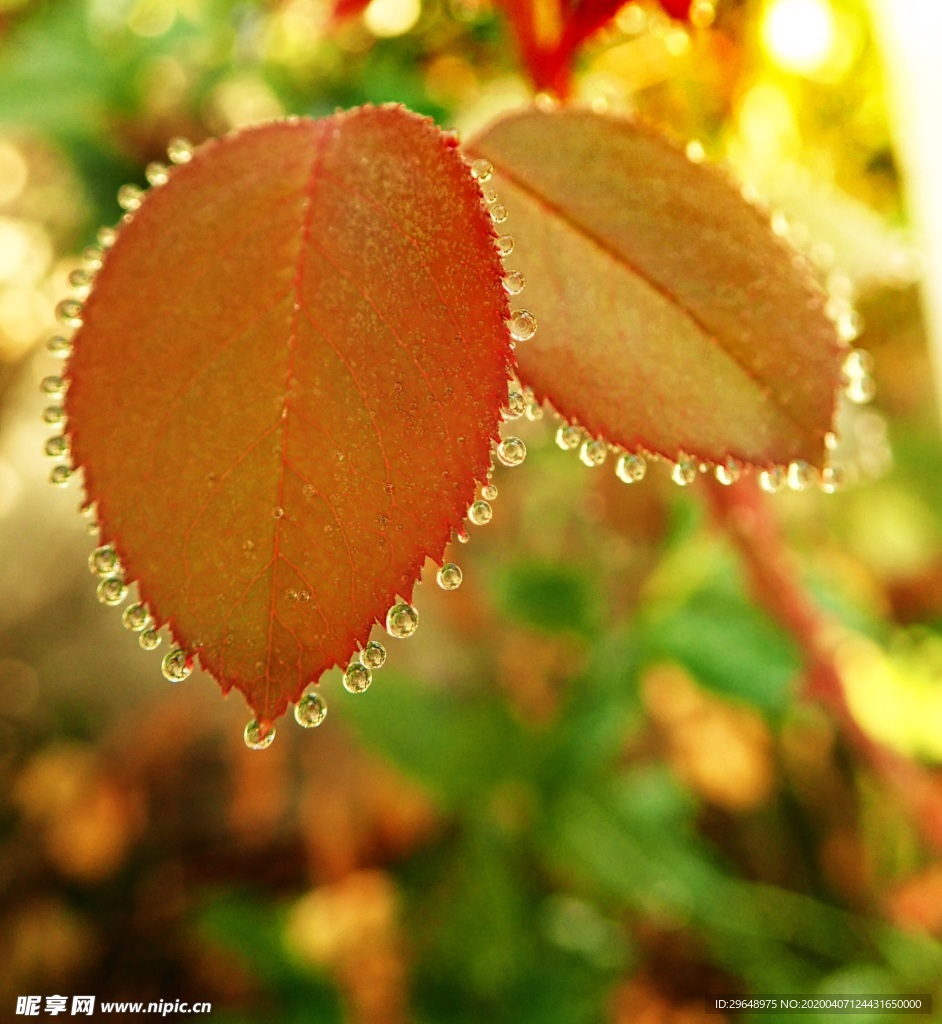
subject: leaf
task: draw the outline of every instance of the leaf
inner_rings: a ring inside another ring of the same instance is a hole
[[[67,413],[75,464],[84,468],[88,498],[96,503],[103,538],[115,543],[127,579],[136,581],[155,618],[228,689],[238,687],[265,726],[327,668],[346,661],[399,594],[408,601],[426,556],[438,560],[473,499],[475,481],[485,478],[507,388],[509,349],[502,271],[480,195],[450,136],[400,107],[363,108],[317,121],[298,119],[256,127],[201,147],[122,227],[87,300],[70,365]]]
[[[561,108],[553,111],[529,110],[502,118],[470,143],[469,152],[498,168],[492,182],[513,216],[507,227],[517,241],[515,252],[527,279],[526,304],[541,326],[535,338],[516,349],[521,379],[565,416],[612,444],[677,458],[679,452],[719,464],[729,457],[763,467],[799,459],[821,466],[825,434],[831,429],[843,351],[824,309],[824,296],[794,253],[772,233],[766,218],[746,202],[719,170],[699,165],[648,126],[582,110]]]
[[[509,19],[516,41],[521,60],[537,89],[550,91],[561,96],[568,96],[575,51],[610,21],[624,4],[624,0],[498,0],[498,5]],[[661,7],[674,18],[687,18],[692,0],[659,0]]]

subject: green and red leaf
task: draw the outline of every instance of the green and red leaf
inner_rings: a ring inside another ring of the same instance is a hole
[[[512,214],[507,227],[516,240],[515,258],[527,279],[526,304],[541,325],[536,337],[516,350],[521,380],[593,435],[630,450],[646,450],[673,459],[680,453],[718,464],[730,457],[760,467],[801,459],[821,467],[833,418],[844,350],[825,311],[825,297],[801,259],[771,231],[768,218],[748,203],[720,170],[690,161],[684,151],[644,124],[565,107],[554,111],[530,110],[508,116],[488,128],[468,146],[471,156],[488,159],[496,169],[493,183]]]
[[[96,502],[102,537],[117,547],[127,580],[135,580],[155,619],[228,690],[239,688],[265,726],[329,667],[345,664],[398,595],[408,600],[426,557],[438,560],[487,472],[506,391],[510,351],[500,262],[479,192],[451,137],[399,107],[363,108],[317,121],[298,119],[256,127],[203,146],[123,224],[88,297],[69,368],[68,427],[75,464],[83,469],[88,499]]]

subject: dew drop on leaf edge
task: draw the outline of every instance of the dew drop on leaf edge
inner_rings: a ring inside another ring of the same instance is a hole
[[[450,591],[455,590],[461,585],[463,577],[462,571],[458,565],[452,562],[446,562],[439,569],[436,575],[438,584],[443,590]]]
[[[174,647],[165,654],[161,664],[161,672],[167,680],[174,683],[183,682],[192,672],[192,660],[184,650],[178,647]]]
[[[372,674],[371,669],[356,659],[349,664],[343,676],[343,686],[349,693],[356,694],[365,692],[370,686],[372,682]]]
[[[274,727],[269,727],[268,731],[263,734],[262,727],[257,719],[253,718],[245,727],[243,735],[245,745],[252,750],[263,750],[270,746],[275,739],[276,731]]]
[[[327,706],[322,697],[317,693],[309,693],[302,697],[300,701],[295,705],[294,712],[295,721],[303,728],[315,728],[321,725],[327,715]]]
[[[419,616],[418,610],[406,602],[400,602],[388,610],[386,618],[386,630],[392,637],[400,639],[409,637],[414,634],[418,626]]]
[[[362,664],[374,672],[384,666],[387,655],[386,648],[381,642],[374,640],[370,640],[360,653],[359,659]]]

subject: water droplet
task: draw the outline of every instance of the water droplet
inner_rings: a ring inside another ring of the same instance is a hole
[[[505,292],[511,296],[519,294],[523,289],[525,285],[525,280],[523,274],[518,271],[506,273],[502,282]]]
[[[296,705],[294,711],[295,721],[304,728],[315,728],[321,725],[327,714],[327,705],[318,693],[308,693]]]
[[[175,137],[169,141],[167,152],[169,159],[175,164],[186,164],[192,159],[194,152],[194,146],[187,139],[180,137]]]
[[[514,251],[515,242],[512,236],[504,234],[498,237],[495,244],[501,256],[504,257],[508,256]]]
[[[460,527],[456,533],[456,538],[459,543],[465,544],[469,543],[471,538],[469,532],[464,527]]]
[[[344,460],[345,456],[344,452],[340,449],[336,449],[333,454],[336,461],[341,462]]]
[[[145,175],[146,179],[150,185],[157,187],[164,185],[169,179],[169,170],[167,166],[160,162],[150,162],[145,169]]]
[[[508,399],[507,406],[501,411],[502,417],[505,421],[511,421],[516,419],[523,415],[526,407],[526,403],[522,392],[515,390],[510,390],[508,394]]]
[[[544,411],[541,404],[531,397],[527,402],[525,412],[526,417],[529,421],[533,422],[543,419]]]
[[[528,311],[524,309],[520,309],[511,311],[511,316],[507,323],[512,337],[517,341],[526,341],[532,338],[536,332],[537,328],[536,318]]]
[[[256,547],[255,543],[252,539],[248,539],[244,541],[242,548],[246,554],[250,554]]]
[[[95,549],[90,555],[88,561],[89,571],[95,575],[102,576],[114,575],[120,571],[120,563],[114,547],[110,545],[104,545]]]
[[[804,460],[795,460],[789,464],[787,472],[787,482],[790,489],[796,491],[803,491],[809,488],[815,482],[816,474],[815,470],[809,463]]]
[[[160,646],[161,638],[157,631],[152,628],[148,628],[139,634],[138,642],[141,648],[148,651],[153,650]]]
[[[78,290],[83,294],[87,294],[91,287],[95,275],[92,271],[84,269],[76,269],[69,274],[68,281],[70,286]]]
[[[697,462],[685,453],[679,451],[677,461],[672,470],[671,476],[673,481],[679,486],[686,486],[690,484],[695,480],[698,470],[698,466]]]
[[[46,346],[48,352],[54,356],[61,358],[66,358],[72,354],[72,345],[71,340],[60,335],[55,335],[48,340]]]
[[[472,176],[482,183],[487,182],[491,177],[493,173],[493,166],[488,160],[481,158],[473,161],[471,165],[471,170]]]
[[[43,394],[52,397],[61,397],[66,393],[68,385],[64,379],[55,375],[51,375],[42,379],[40,385],[40,389]]]
[[[302,489],[302,495],[307,500],[313,500],[317,495],[317,490],[315,486],[311,484],[305,484]]]
[[[687,145],[685,150],[687,157],[690,162],[698,164],[703,162],[705,158],[705,153],[703,145],[697,140],[692,140]]]
[[[45,455],[51,458],[62,458],[68,456],[70,452],[70,448],[68,440],[65,436],[58,435],[49,438],[45,443],[44,448]]]
[[[144,198],[144,191],[136,185],[130,184],[125,184],[120,187],[117,194],[117,200],[120,207],[128,212],[133,212],[140,208]]]
[[[286,599],[290,602],[295,602],[298,598],[298,592],[293,588],[287,588],[285,592]]]
[[[60,301],[56,307],[55,314],[57,319],[68,326],[78,328],[82,323],[83,304],[78,300],[71,298]]]
[[[263,732],[262,725],[254,717],[245,727],[243,736],[245,744],[249,749],[256,750],[263,750],[270,746],[275,739],[276,731],[273,726],[269,726],[267,732]]]
[[[585,465],[589,467],[594,467],[601,466],[605,461],[607,457],[607,449],[604,443],[595,439],[589,439],[582,444],[579,455],[580,461]]]
[[[498,488],[491,483],[489,483],[483,487],[481,493],[482,498],[487,501],[492,502],[498,497]]]
[[[785,214],[780,211],[775,211],[771,218],[771,228],[774,234],[783,237],[788,234],[790,225],[788,219]]]
[[[759,475],[759,483],[762,490],[770,494],[775,494],[782,490],[786,482],[786,471],[784,467],[780,466],[776,466],[768,470],[763,470]]]
[[[163,657],[161,667],[162,673],[167,680],[174,683],[184,681],[192,672],[192,660],[185,650],[178,647],[172,647]]]
[[[379,670],[385,663],[387,655],[386,649],[382,643],[374,640],[370,640],[360,653],[359,659],[362,664],[373,671]]]
[[[485,203],[490,204],[496,202],[498,195],[496,189],[489,187],[482,189],[482,197]]]
[[[491,521],[493,514],[492,508],[488,501],[484,500],[476,500],[469,508],[467,518],[475,525],[481,526],[485,525]]]
[[[845,387],[844,392],[848,399],[856,404],[865,404],[871,401],[875,397],[876,391],[876,385],[874,379],[868,375],[864,375],[850,379]]]
[[[386,494],[392,494],[394,491],[394,485],[391,483],[386,483],[384,486],[384,490]]]
[[[127,596],[128,590],[121,576],[107,576],[98,583],[97,592],[98,600],[103,604],[110,606],[115,606],[123,602]]]
[[[365,692],[372,683],[372,673],[370,669],[359,661],[351,661],[343,675],[343,686],[349,692],[355,694]]]
[[[402,601],[388,610],[386,618],[386,631],[395,638],[406,638],[412,635],[417,629],[419,618],[419,613],[414,607]]]
[[[494,223],[500,224],[507,220],[508,213],[506,207],[500,203],[495,203],[490,207],[489,212],[491,218]]]
[[[716,480],[723,485],[731,485],[741,478],[742,467],[738,460],[732,457],[728,457],[722,464],[716,466],[714,473]]]
[[[68,484],[73,474],[70,468],[64,465],[56,465],[50,473],[50,481],[54,486],[63,487]]]
[[[438,584],[443,590],[450,591],[457,589],[462,583],[463,575],[462,571],[458,565],[452,562],[445,562],[438,571],[436,576]]]
[[[96,271],[100,269],[104,261],[104,248],[100,245],[90,245],[85,248],[82,253],[82,258],[86,269]]]
[[[297,599],[300,603],[308,603],[311,599],[311,592],[305,589],[303,589],[299,591],[298,590]]]
[[[284,512],[283,508],[279,507],[275,507],[272,511],[272,517],[276,519],[280,519],[284,516]]]
[[[125,628],[134,632],[141,632],[150,624],[151,620],[146,607],[140,603],[133,603],[126,608],[122,615],[122,622]]]
[[[847,474],[844,466],[827,466],[823,471],[820,486],[821,490],[826,493],[832,494],[844,488],[847,482]]]
[[[864,325],[862,315],[855,310],[851,309],[842,311],[837,317],[836,324],[838,334],[842,341],[851,342],[855,340],[861,333]]]
[[[574,450],[580,446],[583,438],[583,434],[581,428],[570,424],[563,424],[557,430],[555,438],[555,442],[559,448],[565,451]]]
[[[837,449],[839,442],[838,436],[833,432],[829,432],[825,434],[824,441],[826,449],[833,451]]]
[[[104,226],[97,231],[97,240],[100,246],[104,249],[108,249],[112,247],[117,239],[118,235],[117,230],[112,227]]]
[[[524,442],[519,438],[515,436],[509,436],[501,441],[496,450],[497,457],[502,464],[509,467],[519,466],[525,459],[527,452]]]
[[[45,423],[49,425],[60,425],[65,422],[65,410],[60,406],[48,406],[43,412],[42,417]]]
[[[647,466],[644,456],[636,453],[625,453],[618,458],[616,465],[616,474],[619,479],[626,483],[640,482],[645,477]]]

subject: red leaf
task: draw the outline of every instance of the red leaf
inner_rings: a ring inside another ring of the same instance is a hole
[[[819,466],[824,462],[824,436],[831,429],[843,351],[824,309],[824,296],[794,253],[772,233],[767,219],[751,206],[717,169],[699,165],[649,127],[572,108],[548,112],[529,110],[498,121],[471,143],[470,152],[495,164],[494,185],[513,215],[508,228],[518,241],[515,254],[527,279],[527,305],[540,323],[539,335],[516,350],[521,380],[593,435],[630,450],[644,449],[676,460],[680,452],[720,464],[729,456],[761,467],[802,459]]]
[[[83,468],[89,500],[96,501],[103,537],[115,544],[128,580],[136,579],[154,617],[228,689],[240,688],[264,727],[326,669],[346,661],[399,594],[408,600],[426,556],[438,560],[487,472],[506,389],[510,355],[501,267],[479,191],[449,136],[401,107],[363,108],[317,121],[295,120],[257,127],[201,147],[123,226],[99,274],[75,339],[66,409],[75,463]]]
[[[578,48],[611,20],[624,4],[625,0],[497,0],[511,23],[520,57],[537,89],[550,91],[561,96],[568,95],[574,55]],[[677,18],[688,18],[692,0],[658,0],[666,12]]]

